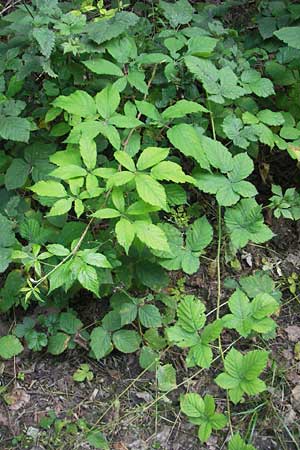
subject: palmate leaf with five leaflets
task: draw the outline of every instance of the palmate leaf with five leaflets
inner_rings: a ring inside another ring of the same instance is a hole
[[[262,243],[268,241],[273,237],[273,233],[264,223],[264,219],[261,211],[261,207],[254,199],[250,198],[251,199],[242,199],[236,206],[226,209],[225,214],[225,223],[233,246],[237,249],[244,247],[250,241],[257,243]]]
[[[227,423],[227,419],[225,415],[215,412],[215,403],[214,399],[211,395],[207,395],[203,398],[199,395],[195,393],[188,393],[181,397],[180,403],[180,407],[182,412],[187,415],[191,423],[195,424],[200,426],[198,432],[198,436],[201,442],[206,442],[209,438],[213,430],[219,430],[225,427]]]
[[[182,268],[184,272],[190,274],[195,273],[198,269],[200,264],[199,257],[205,248],[209,245],[212,240],[213,234],[213,228],[204,215],[192,223],[188,228],[186,234],[186,245],[184,245],[182,233],[178,229],[171,225],[166,223],[159,225],[167,237],[170,250],[169,252],[165,252],[160,249],[152,252],[159,258],[159,263],[165,268],[169,270],[177,270]]]
[[[231,314],[224,315],[222,319],[225,327],[236,329],[241,336],[246,337],[249,335],[252,330],[257,332],[266,334],[274,330],[276,323],[269,317],[279,309],[279,304],[272,296],[266,293],[259,293],[251,303],[247,297],[239,288],[230,298],[228,304]]]
[[[231,438],[229,442],[228,450],[256,450],[253,446],[244,442],[239,433],[235,433]]]
[[[223,206],[230,206],[236,204],[241,197],[252,197],[257,194],[257,190],[253,184],[244,180],[252,173],[254,166],[252,160],[246,153],[240,153],[232,158],[231,163],[231,169],[226,175],[217,173],[210,173],[200,170],[196,170],[193,174],[196,186],[203,191],[212,194],[216,194],[216,198],[219,204]],[[220,170],[225,169],[220,164],[224,158],[223,156],[221,161],[217,153],[213,156],[208,156],[212,165],[217,166]],[[212,147],[211,155],[217,147]],[[228,162],[231,160],[228,156]]]
[[[254,350],[249,352],[244,355],[233,348],[232,348],[225,358],[225,372],[219,374],[215,380],[218,385],[228,391],[231,401],[235,404],[239,403],[245,393],[250,396],[262,392],[266,389],[266,385],[259,377],[259,376],[266,366],[268,358],[268,351]]]

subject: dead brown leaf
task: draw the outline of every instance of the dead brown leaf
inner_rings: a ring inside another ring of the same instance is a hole
[[[26,393],[27,392],[23,389],[18,387],[15,387],[11,392],[4,395],[4,399],[6,403],[7,403],[10,410],[15,411],[25,407],[25,405],[29,403],[30,399],[30,395]]]
[[[300,411],[300,384],[298,384],[292,391],[292,401],[293,407],[299,411]]]
[[[289,340],[292,342],[298,342],[300,339],[300,326],[294,325],[293,325],[286,327],[285,330],[288,335]]]

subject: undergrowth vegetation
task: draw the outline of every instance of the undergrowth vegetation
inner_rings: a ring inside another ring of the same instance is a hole
[[[248,243],[264,244],[274,236],[262,211],[292,220],[300,219],[300,195],[292,184],[286,190],[277,184],[270,186],[267,197],[258,195],[257,166],[262,153],[272,153],[274,160],[284,152],[296,167],[300,157],[300,5],[289,1],[261,1],[251,14],[252,26],[232,28],[226,18],[232,7],[246,2],[223,2],[221,6],[184,0],[108,5],[90,0],[79,1],[33,0],[3,12],[0,23],[0,135],[2,144],[0,154],[0,268],[2,276],[0,311],[8,314],[41,305],[48,311],[33,318],[25,315],[7,335],[0,338],[0,358],[8,359],[20,354],[25,346],[34,351],[46,350],[55,356],[81,345],[97,362],[115,350],[125,353],[137,353],[142,371],[152,371],[162,398],[178,387],[175,367],[164,358],[172,346],[182,349],[186,368],[194,368],[193,375],[213,367],[216,371],[215,383],[224,390],[227,402],[222,414],[217,410],[213,396],[190,391],[180,397],[180,408],[189,421],[197,426],[200,441],[206,442],[211,434],[227,427],[230,431],[229,450],[254,450],[231,425],[231,411],[238,403],[267,390],[263,372],[270,363],[267,340],[276,336],[275,316],[279,314],[281,294],[268,274],[262,271],[228,284],[234,293],[221,303],[222,260],[231,263]],[[217,287],[214,305],[208,305],[194,295],[169,288],[174,271],[186,276],[195,274],[205,258],[215,263]],[[80,297],[81,307],[92,297],[110,300],[101,317],[95,317],[93,323],[85,326],[71,304]],[[96,429],[85,426],[89,443],[97,448],[109,448],[105,438]],[[77,373],[78,382],[93,378],[86,364]],[[231,329],[232,343],[224,345],[221,334]],[[247,339],[257,336],[256,345]]]

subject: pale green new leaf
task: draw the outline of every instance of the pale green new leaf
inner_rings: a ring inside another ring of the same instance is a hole
[[[114,154],[115,159],[124,167],[128,170],[132,172],[133,172],[136,170],[134,161],[133,160],[125,151],[116,151]]]
[[[135,177],[136,188],[139,196],[143,201],[150,204],[150,205],[157,206],[164,210],[167,206],[167,202],[166,193],[164,187],[153,178],[149,175],[143,174],[138,172]]]
[[[142,171],[154,166],[162,161],[167,158],[167,157],[169,153],[169,148],[151,147],[147,147],[147,148],[143,150],[138,159],[137,164],[137,168]]]
[[[62,197],[66,197],[67,193],[63,185],[58,182],[50,180],[46,180],[48,181],[40,181],[31,187],[30,189],[38,195],[40,196],[53,197],[59,198]]]
[[[166,120],[183,117],[189,114],[203,112],[208,112],[208,110],[200,104],[195,102],[183,99],[178,101],[173,105],[164,110],[162,114],[162,118]]]
[[[88,290],[92,292],[97,296],[95,297],[99,297],[99,282],[97,272],[95,268],[87,264],[82,264],[78,274],[78,280],[83,287]]]
[[[176,183],[194,182],[192,177],[186,175],[183,171],[180,165],[171,161],[163,161],[152,167],[151,172],[152,177],[158,180],[165,180],[172,181]]]
[[[99,218],[97,219],[102,219],[115,218],[120,217],[121,213],[117,210],[112,208],[103,208],[99,210],[92,214],[92,217]]]
[[[96,95],[95,100],[98,112],[105,119],[109,119],[117,109],[119,105],[120,101],[120,95],[118,89],[113,85],[108,85],[100,92]]]
[[[202,142],[202,137],[198,134],[196,130],[192,125],[186,124],[178,124],[173,127],[167,131],[167,135],[169,140],[175,148],[179,150],[186,156],[192,157],[198,162],[201,168],[209,170],[209,162],[205,151]]]
[[[91,117],[95,115],[97,111],[96,112],[96,107],[94,99],[86,92],[81,90],[78,90],[68,96],[59,96],[53,103],[53,105],[67,111],[68,113],[76,115],[80,117]]]
[[[135,236],[135,229],[133,224],[128,220],[124,218],[121,218],[117,223],[115,227],[116,236],[119,243],[125,250],[127,255]]]
[[[83,161],[88,170],[92,170],[96,167],[97,155],[97,147],[95,141],[84,135],[83,135],[80,140],[80,153]]]
[[[115,64],[103,58],[98,58],[91,60],[87,61],[83,61],[83,64],[90,70],[95,73],[99,75],[107,75],[121,77],[123,76],[123,73],[121,69]]]
[[[155,250],[169,251],[169,245],[165,234],[161,228],[156,225],[140,220],[133,223],[134,227],[136,236],[147,246]]]
[[[59,216],[67,213],[72,207],[73,199],[71,198],[66,198],[56,201],[54,204],[51,208],[49,213],[47,215],[48,217],[55,216]]]

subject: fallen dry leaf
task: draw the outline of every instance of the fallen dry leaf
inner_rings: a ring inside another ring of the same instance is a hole
[[[299,411],[300,411],[300,384],[298,384],[292,391],[292,401],[293,407]]]
[[[118,442],[113,444],[113,449],[116,450],[128,450],[128,449],[122,442]]]
[[[9,405],[9,409],[13,411],[16,411],[20,409],[25,407],[25,405],[29,403],[30,399],[30,395],[26,393],[27,392],[23,389],[16,387],[11,391],[11,392],[4,395],[5,402]]]
[[[300,326],[292,325],[287,327],[286,326],[285,330],[288,335],[289,340],[292,342],[298,342],[300,339]]]

